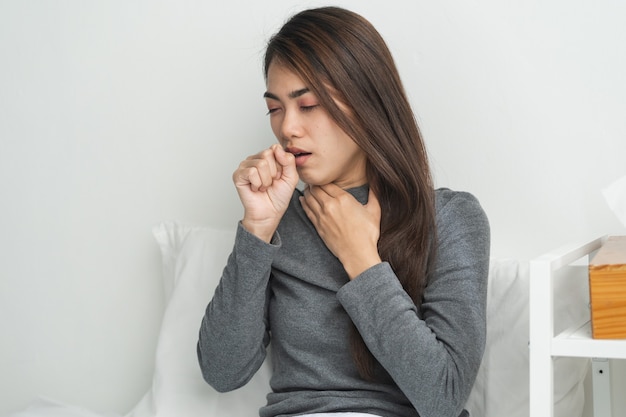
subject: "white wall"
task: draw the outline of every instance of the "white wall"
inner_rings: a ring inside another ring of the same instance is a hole
[[[151,237],[151,227],[162,220],[232,227],[241,213],[229,178],[240,159],[274,142],[265,115],[260,61],[265,41],[292,11],[327,2],[253,1],[212,2],[163,0],[159,1],[1,0],[0,5],[0,355],[0,414],[21,408],[39,394],[96,410],[125,412],[133,406],[150,384],[153,350],[163,306],[158,250]],[[376,25],[391,46],[428,143],[438,185],[475,192],[491,218],[495,256],[529,258],[574,239],[626,232],[604,203],[599,190],[626,173],[624,160],[626,153],[626,7],[619,1],[570,2],[565,0],[529,1],[335,1],[362,13]]]

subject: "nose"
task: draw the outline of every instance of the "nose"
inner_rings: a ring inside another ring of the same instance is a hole
[[[299,114],[296,110],[285,110],[284,115],[281,121],[280,130],[281,136],[286,139],[301,137],[303,133],[303,126],[301,118]]]

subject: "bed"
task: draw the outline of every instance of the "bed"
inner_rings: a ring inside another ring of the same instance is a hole
[[[164,222],[154,226],[153,233],[162,255],[163,282],[167,303],[157,344],[152,386],[141,400],[125,415],[97,413],[68,404],[59,403],[51,399],[41,398],[26,408],[6,417],[211,417],[253,417],[264,401],[270,375],[269,365],[265,364],[244,388],[225,394],[218,394],[203,381],[196,360],[195,346],[199,322],[234,241],[234,231],[182,224],[175,222]],[[487,345],[482,365],[467,406],[472,416],[495,417],[529,417],[528,297],[529,263],[512,259],[493,259],[490,267],[488,297],[488,324]],[[585,398],[584,389],[589,360],[574,358],[559,358],[555,363],[555,417],[582,417]],[[555,300],[555,322],[558,327],[580,319],[584,312],[586,290],[584,274],[568,278],[568,286],[563,280],[554,282],[556,290],[567,292],[568,304]],[[581,285],[571,285],[572,279],[580,281]]]

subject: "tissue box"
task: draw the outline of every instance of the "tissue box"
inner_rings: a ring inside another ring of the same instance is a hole
[[[592,336],[595,339],[619,339],[626,338],[626,236],[610,236],[598,251],[589,264],[589,280]]]

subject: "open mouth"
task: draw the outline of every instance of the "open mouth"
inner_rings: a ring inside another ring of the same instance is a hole
[[[292,154],[297,158],[307,156],[312,154],[310,153],[300,149],[294,148],[287,148],[286,151]]]
[[[294,155],[297,168],[298,167],[303,166],[303,165],[312,153],[299,149],[295,148],[291,148],[286,151]]]

